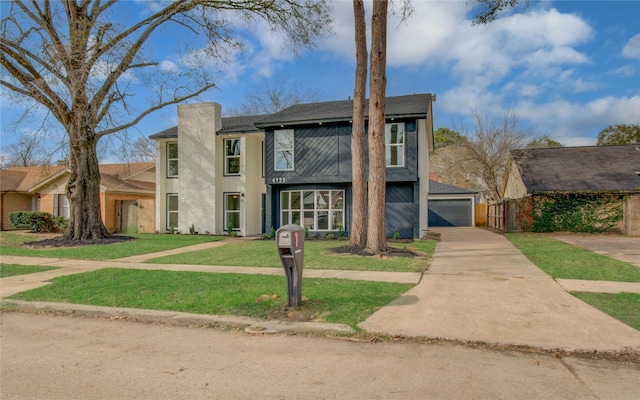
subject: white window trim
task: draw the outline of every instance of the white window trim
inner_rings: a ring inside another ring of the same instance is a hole
[[[179,221],[179,208],[176,210],[170,210],[169,207],[169,198],[172,197],[176,197],[177,200],[178,198],[178,194],[176,193],[168,193],[166,196],[166,227],[167,230],[171,229],[170,222],[169,224],[170,218],[170,214],[177,214],[178,218],[178,223]],[[178,229],[178,226],[174,226],[174,229]]]
[[[223,142],[224,146],[223,145],[224,157],[224,175],[229,176],[237,176],[241,175],[241,167],[242,143],[240,138],[225,138]],[[238,145],[240,149],[240,153],[237,155],[228,155],[227,148],[227,143],[233,141],[238,141]],[[238,165],[239,169],[238,172],[229,172],[229,166],[228,161],[234,158],[238,158]]]
[[[341,225],[344,230],[346,213],[344,201],[345,197],[345,190],[341,189],[319,189],[315,190],[288,190],[279,192],[281,201],[280,208],[280,219],[282,225],[292,223],[292,212],[300,212],[300,226],[304,228],[304,212],[314,212],[314,224],[313,229],[309,228],[310,231],[319,232],[327,232],[338,231],[341,227],[335,227],[333,228],[329,225],[327,229],[318,229],[318,212],[327,213],[330,224],[331,216],[334,212],[342,212],[342,218]],[[330,202],[329,207],[321,209],[317,207],[318,192],[329,192],[329,197],[332,198],[332,192],[342,192],[342,208],[333,208],[333,204]],[[313,192],[314,205],[314,209],[304,209],[304,192]],[[292,209],[290,205],[291,199],[291,193],[295,193],[293,192],[300,193],[300,208]],[[288,193],[289,204],[282,204],[282,193]],[[286,222],[283,217],[283,212],[288,212],[288,217]]]
[[[233,231],[240,231],[242,223],[241,216],[241,208],[242,210],[241,200],[242,194],[238,192],[232,192],[228,193],[224,193],[224,202],[223,200],[224,208],[224,229],[226,232],[229,221],[228,217],[229,213],[238,214],[238,227],[233,229]],[[236,210],[227,210],[227,196],[238,196],[238,202],[239,208]]]
[[[274,133],[274,171],[293,171],[295,168],[295,137],[293,129],[284,129],[280,130],[276,130]],[[275,137],[278,133],[283,133],[285,132],[289,132],[291,136],[291,148],[287,148],[279,149],[276,148],[277,141]],[[280,152],[284,152],[287,151],[291,151],[291,168],[278,168],[277,163],[278,158],[277,155]]]
[[[178,142],[167,142],[166,145],[166,172],[167,178],[177,178],[179,174],[179,159],[178,157],[172,158],[169,157],[169,149],[170,145],[173,145],[178,146]],[[178,173],[174,175],[170,175],[170,169],[171,161],[175,161],[174,160],[178,163]]]
[[[385,163],[387,168],[401,168],[405,166],[406,160],[406,133],[405,126],[404,122],[392,122],[385,124],[385,160],[386,158],[386,151],[387,147],[402,147],[402,163],[395,165],[390,165]],[[387,144],[386,137],[387,127],[395,124],[402,127],[402,134],[403,140],[402,144]]]

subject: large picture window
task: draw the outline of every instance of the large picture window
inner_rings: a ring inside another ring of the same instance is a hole
[[[294,131],[290,129],[288,130],[276,130],[274,133],[274,171],[287,171],[294,170]]]
[[[403,167],[405,162],[404,127],[404,123],[392,123],[385,125],[385,139],[386,161],[386,167]]]
[[[224,139],[225,163],[225,175],[240,175],[240,139]]]
[[[240,201],[241,193],[225,193],[224,196],[224,215],[225,229],[240,230]]]
[[[174,229],[178,227],[178,194],[167,194],[166,209],[167,209],[166,228],[167,230]]]
[[[281,192],[281,224],[297,224],[311,231],[336,231],[344,228],[344,190],[311,190],[309,191],[285,191]]]
[[[167,160],[167,177],[178,177],[178,142],[171,142],[167,144],[166,150]]]

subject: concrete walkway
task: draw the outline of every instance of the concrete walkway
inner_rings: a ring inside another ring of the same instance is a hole
[[[359,326],[369,331],[395,335],[434,338],[536,347],[546,349],[613,352],[633,350],[640,351],[640,332],[607,315],[572,296],[553,280],[530,262],[503,236],[484,230],[473,228],[434,228],[442,235],[430,267],[419,284],[389,305],[375,313]]]

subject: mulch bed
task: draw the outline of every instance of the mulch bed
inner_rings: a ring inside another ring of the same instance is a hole
[[[420,257],[420,254],[408,249],[402,249],[398,248],[390,247],[388,251],[379,253],[371,253],[366,251],[362,248],[353,246],[346,246],[337,247],[329,249],[329,250],[337,254],[348,254],[364,256],[392,257],[406,257],[411,258],[416,257]]]

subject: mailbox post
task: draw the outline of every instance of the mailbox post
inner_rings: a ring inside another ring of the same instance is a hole
[[[279,228],[276,233],[276,239],[279,256],[285,271],[287,279],[288,306],[300,306],[302,299],[302,290],[301,292],[304,255],[304,239],[305,233],[303,228],[298,225],[292,224],[288,224]]]

